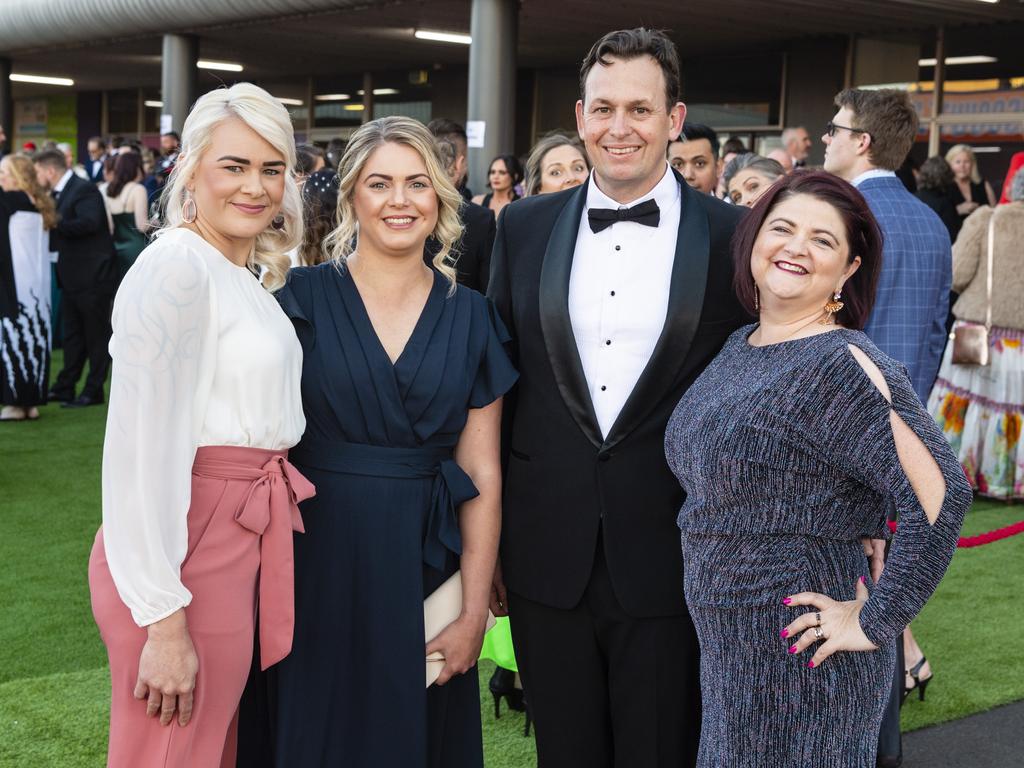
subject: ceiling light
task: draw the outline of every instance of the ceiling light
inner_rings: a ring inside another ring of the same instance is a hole
[[[360,103],[357,104],[350,104],[344,105],[343,109],[346,111],[364,111],[364,105]]]
[[[144,100],[144,106],[151,108],[163,108],[163,102],[158,100]]]
[[[392,88],[373,88],[373,94],[378,96],[387,95],[395,95],[399,94],[399,90]],[[364,95],[365,91],[361,89],[357,91],[357,95],[362,96]]]
[[[288,106],[301,106],[305,103],[299,99],[287,98],[282,98],[278,97],[277,100],[282,104]]]
[[[74,86],[74,79],[66,78],[21,74],[16,74],[12,73],[9,77],[10,81],[18,82],[39,84],[63,86]]]
[[[236,72],[243,72],[243,66],[239,64],[227,62],[207,60],[198,60],[196,66],[201,69]]]
[[[983,146],[979,147],[972,147],[971,151],[975,153],[997,153],[1001,152],[1001,148],[998,146]]]
[[[336,93],[334,94],[324,94],[315,96],[315,100],[320,101],[341,101],[351,99],[350,95],[346,93]]]
[[[467,45],[472,44],[472,37],[464,34],[424,30],[415,30],[414,35],[416,38],[430,41],[443,42]]]
[[[952,65],[961,65],[978,64],[995,63],[998,61],[995,57],[980,55],[973,55],[969,56],[965,56],[945,57],[945,63],[947,66]],[[932,67],[936,65],[937,61],[935,58],[923,58],[918,61],[920,67]]]

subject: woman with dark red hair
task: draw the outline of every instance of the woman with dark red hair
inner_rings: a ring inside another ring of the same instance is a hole
[[[864,198],[851,185],[825,172],[797,172],[777,182],[759,199],[734,235],[737,295],[759,322],[738,330],[682,398],[667,426],[666,459],[687,493],[677,521],[682,531],[686,600],[700,640],[703,715],[698,765],[818,765],[872,768],[899,636],[931,595],[950,562],[971,493],[954,455],[917,397],[902,366],[878,350],[861,330],[874,304],[883,240]],[[860,538],[884,537],[890,505],[900,512],[900,530],[880,581],[872,584]]]

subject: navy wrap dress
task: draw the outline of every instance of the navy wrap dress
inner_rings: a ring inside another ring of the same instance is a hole
[[[330,263],[292,270],[277,298],[293,321],[304,352],[301,393],[308,427],[301,441],[290,453],[291,462],[317,487],[317,496],[300,507],[306,532],[295,537],[296,620],[292,653],[274,669],[271,719],[276,721],[273,749],[277,766],[347,766],[351,768],[479,768],[483,766],[477,669],[424,690],[423,599],[458,569],[461,549],[457,505],[479,495],[470,478],[453,460],[453,451],[471,409],[487,406],[508,391],[518,377],[502,345],[510,338],[487,298],[459,285],[450,296],[450,283],[438,272],[421,315],[400,357],[393,365],[376,334],[350,273]]]

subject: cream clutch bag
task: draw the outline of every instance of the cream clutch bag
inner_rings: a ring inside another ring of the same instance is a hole
[[[461,571],[457,571],[437,589],[424,600],[424,612],[425,642],[429,642],[442,632],[447,626],[459,618],[462,610],[462,592]],[[432,685],[439,676],[446,661],[439,650],[426,657],[426,687]],[[491,629],[496,623],[495,617],[489,611],[485,631]]]

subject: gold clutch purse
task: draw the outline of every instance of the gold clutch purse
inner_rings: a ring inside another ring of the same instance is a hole
[[[461,571],[457,571],[437,589],[425,599],[423,605],[424,612],[425,644],[430,642],[462,614],[462,590]],[[434,683],[444,667],[445,660],[439,650],[426,656],[426,688]],[[485,631],[491,629],[496,623],[495,617],[489,611]]]

